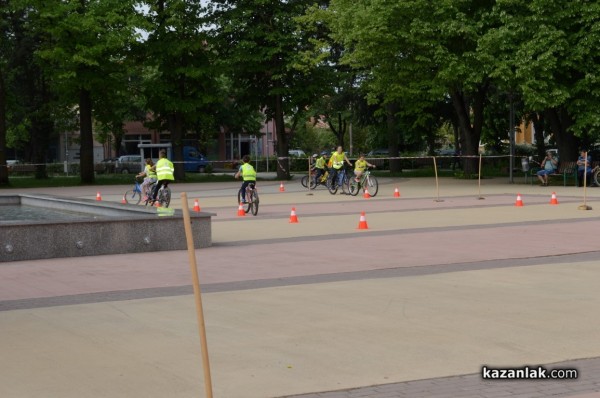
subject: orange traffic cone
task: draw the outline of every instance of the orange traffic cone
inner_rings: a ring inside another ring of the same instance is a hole
[[[553,192],[551,197],[550,204],[553,205],[557,205],[559,204],[556,196],[555,192]]]
[[[289,218],[289,223],[299,223],[298,218],[296,214],[295,208],[294,206],[291,210],[290,219]]]
[[[122,204],[127,204],[126,197],[124,194],[123,197],[121,201]]]
[[[521,197],[520,194],[517,194],[517,198],[515,204],[515,206],[519,207],[523,207],[523,202]]]
[[[238,217],[242,217],[246,215],[245,210],[244,211],[241,201],[239,204],[237,215]]]
[[[394,191],[394,193],[393,197],[400,197],[400,194],[398,188],[396,187]]]
[[[283,182],[280,182],[280,184],[279,191],[281,192],[285,192],[285,188],[284,187]]]
[[[198,212],[202,211],[201,210],[200,208],[198,199],[195,199],[194,204],[193,211]]]
[[[368,226],[366,220],[365,212],[363,211],[361,214],[359,221],[358,228],[356,229],[368,229]]]
[[[369,193],[367,188],[366,187],[364,193],[363,197],[366,199],[372,198],[371,197],[371,195]]]
[[[102,200],[100,192],[98,190],[96,197],[96,201],[100,201]]]

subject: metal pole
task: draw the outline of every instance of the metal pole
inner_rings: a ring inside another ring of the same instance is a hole
[[[266,128],[266,162],[267,160],[266,169],[267,174],[269,171],[269,129],[269,122],[267,119]]]
[[[350,156],[353,156],[353,135],[352,126],[352,122],[350,122],[349,125],[349,142],[350,140],[349,152]]]
[[[512,92],[509,96],[510,100],[509,131],[510,150],[509,165],[509,181],[511,184],[514,183],[513,174],[514,165],[515,145],[515,128],[514,130],[515,119],[513,97]]]

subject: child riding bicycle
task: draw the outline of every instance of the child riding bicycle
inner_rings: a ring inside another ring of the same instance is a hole
[[[250,163],[250,155],[244,155],[242,159],[243,163],[234,177],[237,179],[241,176],[243,178],[243,182],[239,191],[239,195],[238,196],[242,199],[242,203],[246,203],[246,189],[249,184],[256,184],[256,172],[254,168]]]
[[[359,182],[362,175],[366,168],[369,167],[375,168],[376,166],[367,162],[365,159],[365,157],[364,153],[360,153],[359,157],[357,160],[356,159],[354,172],[355,176],[355,181]]]
[[[157,175],[155,170],[155,166],[153,161],[150,157],[145,160],[146,165],[144,170],[135,176],[138,178],[145,177],[141,186],[142,196],[146,201],[148,194],[148,189],[153,183],[157,181]]]

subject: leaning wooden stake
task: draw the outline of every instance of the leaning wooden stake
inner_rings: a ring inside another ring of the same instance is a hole
[[[478,199],[481,200],[486,199],[482,196],[481,195],[481,178],[482,160],[482,154],[480,154],[479,157],[479,162],[478,181],[478,188],[479,194]]]
[[[584,198],[584,203],[577,208],[580,210],[592,210],[591,206],[587,206],[587,164],[588,166],[587,159],[588,154],[586,151],[584,154],[584,167],[583,178],[584,186],[583,184]]]
[[[439,186],[438,173],[437,168],[436,157],[433,157],[433,161],[435,177],[436,185],[436,197],[435,201],[438,202],[442,202],[444,201],[439,198]]]
[[[212,385],[206,335],[199,279],[197,268],[194,244],[189,210],[188,206],[187,193],[181,193],[182,203],[182,207],[187,245],[190,267],[192,275],[192,280],[196,306],[203,363],[205,391],[207,398],[213,398]]]

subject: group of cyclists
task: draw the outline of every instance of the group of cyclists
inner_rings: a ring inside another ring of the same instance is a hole
[[[321,176],[327,171],[330,173],[330,177],[332,181],[337,181],[338,186],[342,184],[342,176],[340,172],[344,166],[344,164],[348,164],[352,168],[352,164],[344,152],[342,146],[338,146],[336,150],[329,155],[326,151],[321,152],[320,157],[316,154],[312,158],[316,158],[315,163],[311,171],[315,171],[315,177],[316,181],[319,181]],[[366,161],[364,153],[360,153],[359,157],[354,164],[354,177],[355,181],[359,181],[365,170],[369,167],[375,168],[376,166]]]
[[[163,185],[166,186],[172,181],[174,181],[174,167],[172,162],[167,158],[167,154],[165,150],[159,151],[159,159],[155,165],[151,157],[145,160],[146,165],[143,171],[136,176],[144,179],[141,185],[143,200],[152,202],[156,201],[158,191]],[[311,170],[315,172],[315,178],[317,182],[327,170],[330,174],[331,181],[337,181],[339,186],[342,184],[342,173],[340,173],[345,163],[352,167],[352,164],[344,152],[342,146],[338,146],[336,150],[329,155],[327,151],[321,152],[320,157],[316,154],[312,156],[315,162]],[[244,203],[246,188],[249,184],[255,184],[256,180],[256,171],[250,163],[250,157],[246,154],[242,159],[242,164],[235,175],[236,180],[241,177],[243,181],[239,191],[239,196]],[[357,182],[367,168],[376,166],[366,161],[364,154],[361,153],[354,165],[354,177]],[[149,189],[153,186],[152,190]]]
[[[143,182],[141,185],[143,200],[148,202],[151,204],[156,201],[158,192],[162,186],[167,186],[169,182],[174,181],[174,165],[167,157],[166,149],[159,152],[159,159],[155,165],[151,158],[145,159],[145,169],[135,177],[144,178]],[[151,186],[153,187],[150,193],[149,191]]]

